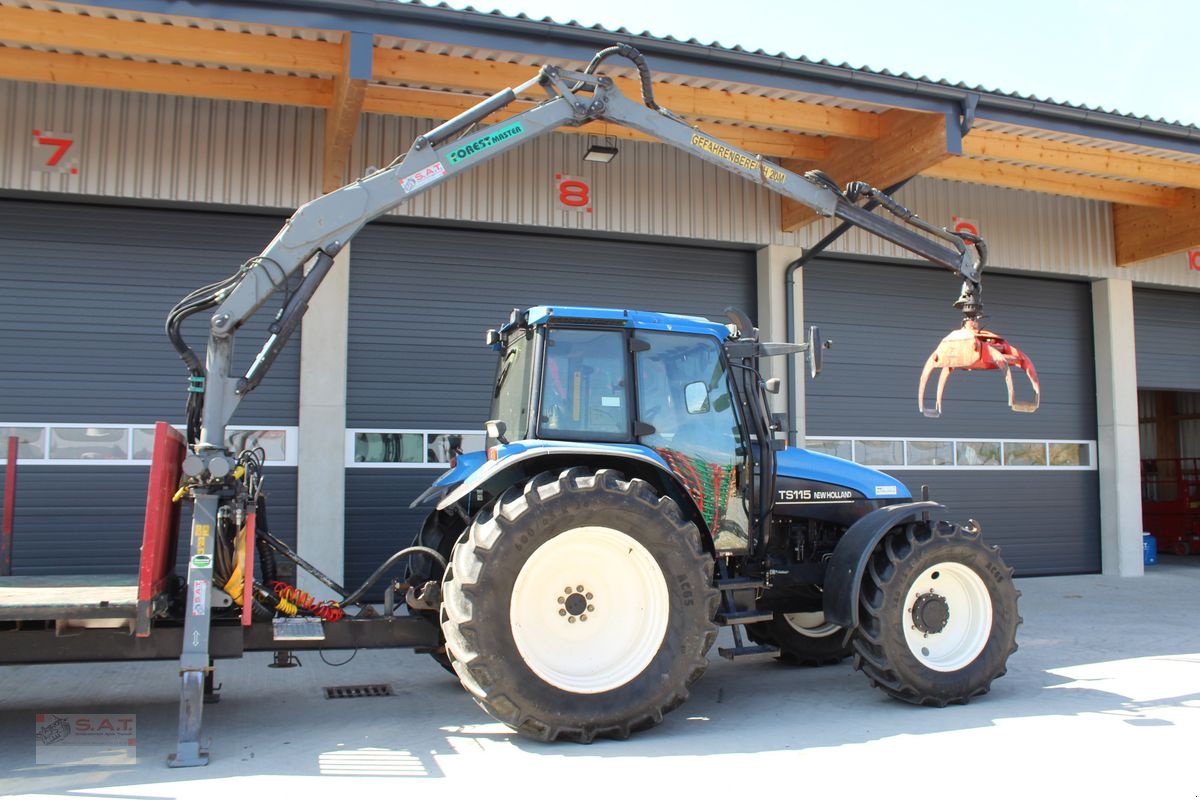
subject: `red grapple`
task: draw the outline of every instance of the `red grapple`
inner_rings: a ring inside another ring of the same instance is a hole
[[[954,369],[973,370],[1003,370],[1007,387],[1010,407],[1013,411],[1030,413],[1036,411],[1040,402],[1040,383],[1032,361],[1021,351],[993,332],[980,329],[977,320],[966,319],[962,326],[945,337],[927,360],[921,374],[918,392],[918,408],[927,417],[935,418],[941,415],[943,392],[950,374]],[[1019,401],[1015,399],[1011,368],[1023,370],[1029,378],[1034,394],[1033,401]],[[941,367],[941,373],[938,382],[934,408],[927,408],[924,402],[927,382],[934,369]]]

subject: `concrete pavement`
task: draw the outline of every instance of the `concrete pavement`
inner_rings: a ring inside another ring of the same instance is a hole
[[[178,687],[174,662],[0,668],[0,793],[61,797],[370,797],[415,791],[581,798],[670,793],[838,794],[845,797],[1109,797],[1200,798],[1200,770],[1194,762],[1200,742],[1200,558],[1167,558],[1141,578],[1090,576],[1022,579],[1020,649],[990,694],[964,707],[914,708],[889,699],[846,664],[816,669],[792,668],[773,662],[730,664],[715,656],[689,701],[660,726],[624,742],[546,745],[521,739],[483,714],[450,676],[428,657],[409,652],[362,651],[347,665],[335,669],[310,653],[300,669],[268,670],[269,653],[217,664],[222,702],[205,708],[205,735],[211,738],[212,763],[204,768],[168,771],[163,761],[174,745]],[[136,765],[101,767],[36,766],[34,762],[34,714],[102,712],[137,714],[138,756]],[[322,686],[389,682],[394,697],[326,701]],[[331,652],[328,660],[340,661],[349,653]]]

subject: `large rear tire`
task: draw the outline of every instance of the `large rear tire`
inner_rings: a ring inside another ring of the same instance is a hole
[[[689,686],[704,672],[717,629],[713,621],[719,594],[712,586],[713,560],[701,550],[698,527],[683,518],[676,504],[639,479],[628,481],[612,469],[590,473],[578,467],[556,475],[544,472],[522,487],[513,487],[476,519],[457,546],[443,584],[442,626],[452,664],[467,690],[487,713],[527,736],[544,741],[566,739],[587,742],[597,737],[625,738],[634,731],[652,726],[687,698]]]
[[[861,589],[859,626],[852,637],[856,668],[862,670],[878,688],[895,698],[915,704],[937,706],[966,703],[970,698],[987,693],[993,681],[1005,674],[1008,656],[1018,648],[1014,637],[1020,620],[1011,569],[1003,562],[996,547],[985,546],[977,532],[944,522],[933,524],[914,523],[898,527],[887,534],[870,558]]]

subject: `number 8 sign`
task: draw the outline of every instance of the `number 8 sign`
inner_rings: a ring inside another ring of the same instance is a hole
[[[589,184],[584,180],[578,177],[562,174],[556,174],[556,188],[558,205],[562,208],[579,212],[592,213],[592,203]]]

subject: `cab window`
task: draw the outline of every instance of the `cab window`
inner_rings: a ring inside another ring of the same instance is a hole
[[[623,331],[602,331],[552,328],[547,332],[542,383],[540,434],[549,438],[592,440],[627,440],[630,429],[626,358],[627,347]]]

